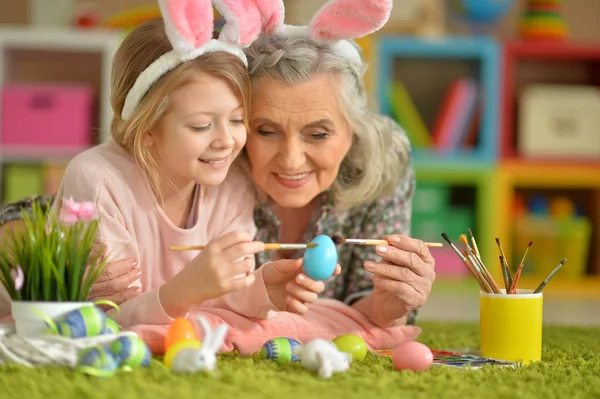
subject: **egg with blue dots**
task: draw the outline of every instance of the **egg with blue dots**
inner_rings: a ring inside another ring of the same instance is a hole
[[[79,338],[97,336],[101,334],[105,330],[107,317],[102,309],[94,305],[80,307],[79,308],[69,312],[63,316],[54,320],[54,326],[48,325],[49,329],[47,333],[73,338]]]
[[[78,357],[77,365],[76,369],[81,372],[92,375],[102,377],[110,376],[115,374],[119,366],[119,364],[111,353],[104,347],[100,345],[96,345],[96,346],[85,348],[80,351]]]
[[[148,347],[139,337],[131,336],[122,336],[113,341],[110,347],[110,351],[120,366],[139,367],[137,366],[147,367],[150,363],[151,357],[151,353]]]
[[[304,270],[307,276],[314,280],[320,281],[325,280],[332,276],[335,271],[337,265],[338,259],[337,249],[334,242],[329,236],[323,235],[319,235],[312,240],[311,243],[319,244],[316,246],[305,250],[303,260]]]
[[[301,348],[302,344],[298,341],[292,338],[282,337],[271,339],[264,343],[259,353],[260,359],[267,359],[275,361],[279,363],[296,362],[300,360],[294,353],[296,348]]]

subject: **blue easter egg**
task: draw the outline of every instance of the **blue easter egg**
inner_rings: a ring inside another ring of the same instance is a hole
[[[119,364],[123,366],[135,367],[139,366],[146,367],[149,365],[151,358],[151,352],[145,343],[139,337],[123,336],[114,341],[110,346],[110,350]]]
[[[279,363],[296,362],[300,360],[296,353],[297,348],[301,348],[302,344],[298,341],[292,338],[284,337],[270,339],[263,345],[259,354],[261,359],[268,359],[273,360]]]
[[[318,246],[311,248],[307,248],[304,255],[304,268],[306,275],[315,280],[325,280],[332,276],[337,265],[338,257],[336,246],[330,237],[325,235],[319,235],[310,242],[318,244]]]
[[[86,348],[79,353],[77,365],[77,370],[86,374],[102,377],[107,377],[115,374],[118,367],[118,365],[115,359],[107,349],[100,345]]]
[[[84,306],[70,312],[55,321],[57,330],[59,330],[55,332],[62,336],[73,338],[93,337],[102,333],[105,327],[106,317],[105,313],[98,306]]]

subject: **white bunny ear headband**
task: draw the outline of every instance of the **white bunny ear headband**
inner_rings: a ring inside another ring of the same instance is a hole
[[[167,36],[172,45],[173,50],[163,55],[147,67],[138,77],[126,97],[121,115],[122,120],[126,120],[130,118],[146,93],[159,78],[182,63],[196,58],[206,53],[221,51],[230,53],[240,58],[247,67],[247,60],[242,48],[248,46],[257,38],[261,31],[261,16],[253,0],[196,0],[158,0],[159,5],[164,22]],[[213,39],[214,18],[213,3],[226,22],[218,39]],[[261,0],[255,0],[260,4]]]
[[[284,24],[284,7],[283,0],[253,0],[262,17],[262,29],[265,34],[283,37],[307,37],[318,43],[328,44],[336,51],[349,60],[360,63],[361,57],[359,50],[348,40],[358,39],[381,29],[389,19],[393,5],[393,0],[328,0],[316,13],[308,26],[293,26]]]

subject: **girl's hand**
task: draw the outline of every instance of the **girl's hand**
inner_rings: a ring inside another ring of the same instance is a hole
[[[208,244],[202,252],[169,281],[162,286],[160,292],[161,302],[167,313],[173,317],[186,314],[192,306],[197,305],[207,300],[222,296],[222,295],[248,287],[255,281],[254,268],[254,254],[264,250],[264,243],[257,241],[251,241],[251,237],[247,234],[242,232],[230,232]]]
[[[412,238],[405,235],[392,235],[385,237],[391,244],[377,246],[376,251],[382,258],[380,263],[366,261],[364,265],[366,270],[374,274],[372,278],[374,285],[372,300],[368,317],[379,325],[386,325],[405,316],[410,312],[421,307],[425,302],[431,291],[435,276],[434,268],[435,262],[429,250],[423,241]]]
[[[284,259],[265,263],[262,267],[262,275],[271,301],[278,309],[302,315],[308,313],[308,308],[306,304],[313,303],[318,299],[318,295],[325,289],[325,283],[322,281],[317,281],[310,278],[302,272],[303,268],[303,259]],[[341,266],[338,264],[334,273],[334,276],[341,272]]]

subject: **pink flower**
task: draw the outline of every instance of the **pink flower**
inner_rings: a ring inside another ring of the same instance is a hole
[[[67,199],[64,199],[63,204],[60,215],[60,220],[64,223],[68,225],[73,224],[79,221],[90,222],[95,216],[95,207],[94,203],[90,202],[76,202],[71,197]]]
[[[83,221],[88,222],[94,219],[95,217],[95,211],[96,211],[94,203],[90,202],[82,202],[81,204],[80,202],[79,215],[79,219]]]
[[[17,291],[21,290],[22,287],[24,283],[24,274],[22,269],[20,266],[16,266],[18,267],[16,268],[11,269],[11,276],[13,280],[15,287]]]
[[[64,211],[61,211],[60,220],[66,225],[71,225],[77,222],[78,220],[78,218],[76,214],[71,214]]]

